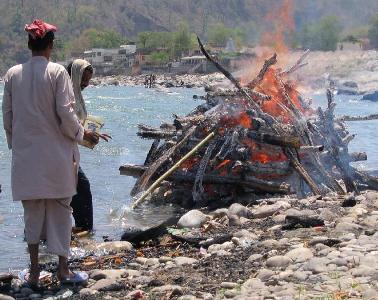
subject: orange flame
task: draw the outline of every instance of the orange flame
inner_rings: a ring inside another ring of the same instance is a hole
[[[240,125],[244,128],[251,129],[252,127],[252,121],[250,117],[247,113],[248,112],[242,111],[244,112],[238,113],[239,114],[228,116],[230,115],[223,116],[220,121],[220,122],[224,127],[228,128],[232,128]]]
[[[282,5],[273,10],[266,16],[266,20],[273,26],[273,31],[263,33],[261,37],[261,45],[265,46],[269,46],[273,48],[276,52],[281,53],[287,53],[289,49],[285,41],[286,36],[295,30],[294,14],[293,13],[294,9],[293,0],[283,0]]]

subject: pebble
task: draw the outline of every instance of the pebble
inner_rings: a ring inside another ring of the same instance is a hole
[[[327,268],[326,264],[330,261],[328,260],[330,259],[321,257],[322,258],[316,257],[315,257],[311,259],[304,265],[303,269],[307,271],[310,271],[315,274],[327,272]]]
[[[12,297],[7,295],[1,294],[0,295],[0,300],[14,300],[16,299]]]
[[[163,295],[169,293],[171,298],[173,296],[178,296],[183,294],[183,290],[181,286],[175,285],[163,285],[165,286],[156,287],[151,290],[151,293],[154,294]]]
[[[132,291],[127,294],[125,299],[136,300],[142,299],[144,298],[144,294],[146,294],[141,290],[137,289],[137,290]]]
[[[306,261],[313,257],[314,256],[312,252],[309,248],[305,248],[301,247],[303,248],[297,248],[292,250],[285,254],[286,257],[290,258],[293,262],[297,262],[297,263]]]
[[[247,260],[247,262],[253,262],[259,260],[264,256],[258,253],[254,253],[256,254],[252,254]]]
[[[268,269],[262,268],[264,269],[261,269],[258,273],[256,277],[262,281],[263,282],[265,282],[269,280],[275,273],[274,271]]]
[[[102,279],[98,281],[95,284],[89,288],[93,289],[91,290],[106,291],[116,291],[121,290],[123,286],[120,282],[109,279]]]
[[[285,256],[279,255],[275,256],[274,256],[267,259],[266,264],[267,267],[276,268],[286,268],[292,261],[291,259]]]
[[[253,216],[255,218],[265,218],[271,216],[276,213],[280,211],[291,207],[289,203],[283,201],[279,201],[271,205],[264,205],[252,210]]]
[[[178,226],[181,228],[200,228],[206,221],[210,219],[211,218],[198,210],[191,210],[185,214],[180,218],[178,222]]]
[[[233,289],[237,287],[238,285],[237,283],[231,282],[222,282],[221,284],[221,288],[229,289]]]
[[[24,288],[21,288],[20,292],[24,297],[28,297],[30,295],[34,293],[35,292],[31,289],[26,287],[22,287]]]
[[[172,258],[167,256],[162,256],[158,258],[160,263],[167,263],[168,261],[172,261]]]
[[[175,260],[174,261],[178,266],[189,265],[196,263],[198,260],[193,258],[185,257],[177,257],[173,259]]]
[[[239,217],[250,218],[252,217],[252,212],[246,207],[238,203],[233,203],[228,209],[228,214],[231,215],[235,215]]]
[[[107,242],[101,243],[96,246],[97,248],[97,250],[103,250],[111,252],[118,252],[131,251],[133,248],[132,244],[130,242],[124,241],[115,241],[111,242]]]
[[[80,290],[79,294],[80,298],[84,298],[85,299],[98,293],[97,291],[90,288],[84,288]]]
[[[234,249],[235,247],[235,245],[231,242],[226,242],[222,244],[214,244],[209,246],[208,249],[208,253],[212,253],[220,250],[229,251]]]

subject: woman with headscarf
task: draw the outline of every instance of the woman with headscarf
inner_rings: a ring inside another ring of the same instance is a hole
[[[81,230],[88,231],[93,230],[93,212],[92,195],[89,181],[86,176],[81,167],[79,167],[78,175],[77,194],[72,199],[71,206],[73,209],[73,215],[75,222],[75,227]],[[82,90],[88,86],[93,74],[93,69],[91,65],[88,61],[81,59],[77,59],[68,65],[67,70],[71,78],[75,99],[75,112],[82,125],[88,116],[85,103],[82,94]],[[98,138],[102,138],[106,141],[111,137],[106,134],[99,134],[96,143],[98,142]]]

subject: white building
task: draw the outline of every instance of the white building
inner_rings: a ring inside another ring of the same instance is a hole
[[[130,68],[134,63],[135,59],[136,45],[121,45],[120,48],[113,48],[109,49],[101,48],[95,48],[88,50],[84,52],[84,58],[92,64],[95,71],[97,70],[101,73],[105,72],[109,72],[113,69],[126,68]]]

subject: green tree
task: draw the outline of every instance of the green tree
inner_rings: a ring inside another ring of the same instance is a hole
[[[208,35],[208,39],[209,43],[213,45],[218,47],[222,47],[226,46],[228,40],[231,38],[236,42],[236,44],[240,46],[245,43],[246,39],[247,39],[246,28],[233,28],[235,29],[225,27],[222,23],[211,26],[209,29]]]
[[[154,64],[164,64],[168,62],[170,58],[168,52],[163,52],[164,51],[160,52],[153,52],[149,57],[150,62]]]
[[[308,48],[314,50],[329,51],[333,51],[337,49],[337,44],[339,41],[342,28],[337,18],[333,16],[329,16],[322,18],[318,23],[308,23],[303,26],[301,31],[297,37],[298,41],[298,44],[302,45],[303,48]]]
[[[369,22],[370,24],[368,32],[368,36],[371,44],[374,48],[378,48],[378,12]]]
[[[180,23],[182,24],[179,24],[179,29],[178,31],[174,33],[174,40],[173,38],[174,44],[174,48],[173,46],[174,52],[174,56],[178,57],[192,48],[192,42],[191,33],[189,32],[189,28],[188,24],[184,23]]]

